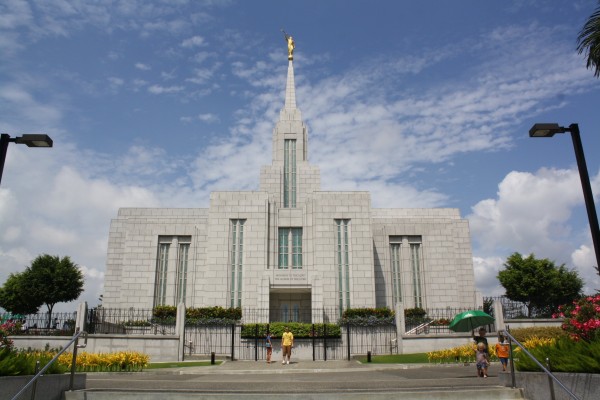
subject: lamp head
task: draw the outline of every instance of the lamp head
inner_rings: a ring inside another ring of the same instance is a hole
[[[560,126],[556,123],[538,123],[533,125],[533,127],[529,131],[529,137],[551,137],[557,133],[562,133],[566,132],[566,128]]]
[[[46,134],[25,134],[21,136],[16,138],[15,139],[15,143],[20,144],[25,144],[29,147],[52,147],[53,143],[52,139]]]

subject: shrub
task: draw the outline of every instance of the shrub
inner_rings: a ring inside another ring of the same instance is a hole
[[[535,345],[525,346],[530,353],[539,361],[545,364],[545,359],[549,358],[551,365],[551,371],[556,372],[585,373],[600,373],[600,341],[598,340],[592,342],[571,340],[569,337],[563,337],[556,340],[546,339],[546,342],[541,341]],[[518,371],[542,371],[532,359],[523,354],[519,356],[515,364]]]
[[[348,324],[356,326],[363,326],[386,325],[395,324],[395,312],[387,307],[380,308],[352,308],[344,311],[340,320],[340,324]]]
[[[8,321],[0,325],[0,350],[8,349],[12,349],[13,345],[13,341],[7,337],[16,333],[17,333],[19,328],[17,324],[11,321]]]
[[[528,340],[535,339],[558,339],[562,337],[566,337],[567,335],[561,328],[557,327],[532,327],[528,328],[520,328],[509,331],[514,338],[522,344]]]
[[[0,376],[35,375],[36,362],[40,360],[40,369],[44,367],[56,354],[56,352],[42,351],[18,351],[5,348],[5,349],[0,350]],[[45,374],[60,374],[65,373],[69,369],[55,361],[45,372]]]
[[[423,308],[418,307],[414,308],[405,309],[404,312],[406,318],[423,318],[425,317],[427,313]]]
[[[176,306],[168,306],[164,305],[162,306],[158,306],[154,307],[153,312],[153,317],[160,320],[172,318],[176,318],[177,308]]]
[[[283,335],[285,327],[288,327],[293,334],[295,339],[301,338],[320,337],[324,337],[326,327],[328,338],[337,338],[341,337],[341,330],[339,325],[335,324],[317,324],[293,322],[283,323],[285,322],[276,322],[269,324],[245,324],[242,328],[242,338],[254,338],[256,333],[256,326],[258,326],[258,337],[262,337],[267,333],[267,325],[271,336],[275,338],[280,337]],[[314,325],[315,331],[313,332],[313,326]]]
[[[596,339],[600,339],[600,294],[594,296],[588,296],[572,302],[571,304],[559,306],[559,313],[553,314],[553,318],[565,318],[561,328],[566,331],[575,340],[582,340],[591,341]]]
[[[213,307],[206,307],[198,308],[190,307],[186,309],[186,325],[192,325],[221,324],[230,324],[240,320],[242,316],[241,308],[225,308],[218,306]],[[153,315],[152,322],[159,324],[174,324],[176,320],[177,306],[158,306],[153,309]]]

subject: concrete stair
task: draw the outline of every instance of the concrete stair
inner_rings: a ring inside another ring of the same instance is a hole
[[[445,390],[423,388],[418,390],[412,389],[405,389],[386,392],[360,391],[333,393],[301,393],[277,392],[261,393],[244,391],[207,393],[206,391],[180,390],[86,390],[69,392],[65,392],[65,400],[162,400],[166,399],[173,400],[226,400],[233,399],[268,400],[272,399],[301,400],[357,400],[361,399],[378,400],[471,400],[478,400],[482,399],[491,400],[524,400],[522,390],[503,387],[486,387],[484,388],[449,388]]]

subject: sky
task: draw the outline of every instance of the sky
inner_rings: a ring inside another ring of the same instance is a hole
[[[470,224],[476,285],[485,297],[505,294],[496,277],[507,257],[515,252],[550,259],[580,273],[586,294],[600,289],[600,282],[574,152],[569,133],[548,138],[529,138],[528,131],[535,122],[578,123],[596,203],[600,202],[600,83],[576,49],[578,32],[599,3],[594,0],[419,1],[315,0],[296,1],[174,0],[0,0],[0,131],[16,137],[26,133],[46,133],[54,140],[54,148],[44,150],[10,143],[0,189],[0,284],[12,273],[22,271],[40,254],[68,256],[82,269],[86,282],[81,300],[95,307],[103,289],[109,226],[120,207],[208,207],[211,191],[258,189],[260,167],[271,163],[272,130],[283,106],[288,52],[281,29],[292,35],[296,43],[294,65],[298,107],[309,130],[308,162],[320,166],[322,190],[370,190],[373,208],[457,207]],[[57,305],[56,310],[74,311],[73,303]]]

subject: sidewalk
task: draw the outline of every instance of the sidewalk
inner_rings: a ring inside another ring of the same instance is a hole
[[[240,361],[219,360],[223,363],[220,365],[196,367],[168,368],[169,373],[186,375],[203,374],[281,374],[291,373],[293,374],[304,373],[315,373],[326,372],[331,373],[340,372],[340,373],[381,371],[390,370],[402,370],[437,367],[435,368],[452,367],[457,367],[457,364],[391,364],[361,363],[356,360],[332,360],[324,361],[300,360],[296,361],[292,360],[289,364],[282,365],[281,360],[273,361],[270,365],[264,361],[238,360]],[[469,369],[461,364],[460,369]],[[475,371],[475,365],[470,367]],[[427,374],[426,369],[422,373]],[[162,370],[151,370],[157,372]]]

